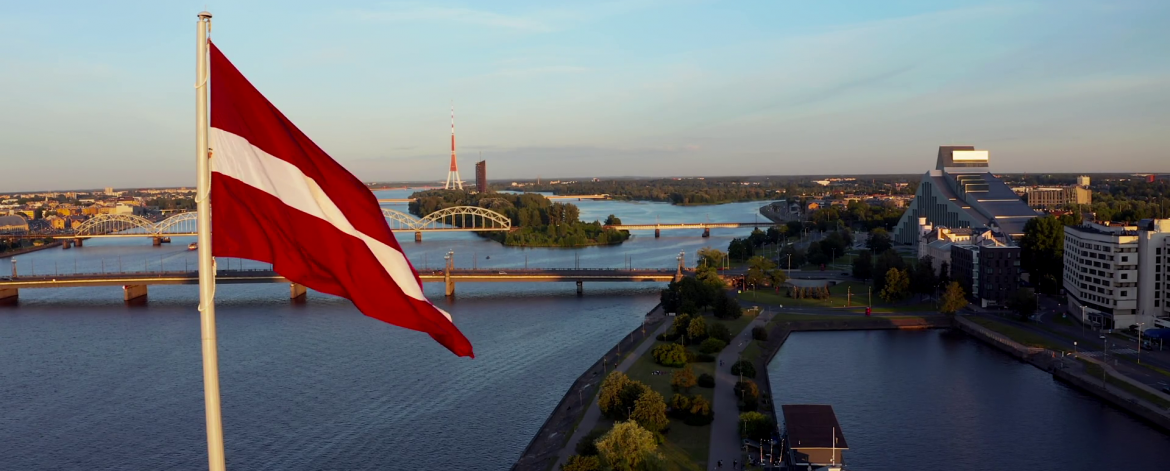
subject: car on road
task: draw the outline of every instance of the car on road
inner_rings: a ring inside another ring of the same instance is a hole
[[[499,271],[498,274],[501,275],[506,275],[506,272],[504,271]]]

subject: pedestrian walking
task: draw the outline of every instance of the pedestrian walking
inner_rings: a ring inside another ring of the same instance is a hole
[[[738,460],[736,459],[737,460],[733,460],[733,465],[732,469],[738,469]]]

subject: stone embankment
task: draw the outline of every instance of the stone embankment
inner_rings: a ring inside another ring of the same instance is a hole
[[[563,448],[587,409],[586,405],[591,402],[607,369],[611,369],[622,360],[621,355],[631,353],[639,343],[652,334],[666,318],[661,306],[657,306],[646,315],[645,326],[639,326],[624,337],[602,357],[593,364],[573,383],[530,442],[511,469],[515,471],[548,471],[558,459],[558,454]]]
[[[50,248],[58,247],[63,243],[59,241],[55,241],[39,246],[29,247],[10,251],[0,252],[0,259],[12,257]]]

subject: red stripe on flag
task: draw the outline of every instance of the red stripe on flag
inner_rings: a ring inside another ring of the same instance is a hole
[[[321,292],[350,299],[361,312],[370,317],[405,328],[426,332],[457,355],[474,357],[471,344],[451,322],[427,302],[414,299],[404,294],[372,255],[363,241],[339,231],[326,221],[291,208],[272,195],[227,176],[215,173],[212,179],[213,252],[216,256],[244,258],[273,264],[276,271],[291,281]]]

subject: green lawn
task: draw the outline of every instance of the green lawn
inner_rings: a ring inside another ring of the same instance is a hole
[[[845,308],[848,300],[849,306],[863,312],[869,297],[869,285],[854,281],[846,281],[830,287],[830,297],[826,299],[818,299],[804,298],[800,299],[788,297],[783,287],[778,294],[769,289],[757,290],[748,290],[738,294],[738,298],[742,301],[749,304],[754,301],[770,304],[797,307],[838,308]],[[886,304],[874,292],[873,301],[873,312],[880,313],[929,311],[938,310],[933,302],[926,302],[903,304]]]
[[[993,319],[984,317],[967,317],[967,319],[988,329],[1000,333],[1017,342],[1025,346],[1034,347],[1046,348],[1060,351],[1066,348],[1035,333],[1024,330],[1012,325],[1002,323]]]
[[[1163,409],[1170,408],[1170,402],[1157,395],[1153,394],[1125,381],[1108,374],[1106,380],[1109,385],[1122,389],[1129,393],[1155,405]],[[1077,359],[1085,365],[1087,375],[1095,377],[1102,377],[1103,370],[1101,366],[1095,363],[1090,362],[1082,358]]]

